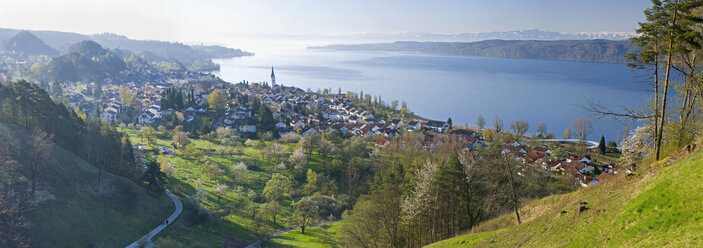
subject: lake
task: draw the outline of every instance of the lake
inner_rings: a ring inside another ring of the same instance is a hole
[[[599,119],[584,110],[583,106],[592,101],[603,103],[615,109],[642,106],[650,95],[649,84],[638,79],[628,67],[623,64],[499,58],[431,55],[395,52],[366,52],[298,49],[296,50],[259,53],[255,56],[216,60],[221,66],[219,74],[224,80],[234,83],[246,80],[251,82],[270,81],[271,66],[275,67],[277,82],[284,85],[314,90],[329,88],[335,93],[339,89],[380,96],[388,103],[393,100],[406,101],[410,111],[423,117],[445,121],[450,116],[454,123],[474,126],[479,115],[483,115],[488,126],[492,126],[493,118],[498,115],[503,121],[506,130],[512,120],[525,120],[529,122],[529,134],[537,133],[537,124],[545,123],[550,131],[560,138],[567,127],[572,127],[574,120],[580,117],[589,118],[593,123],[594,131],[588,138],[596,141],[604,134],[607,140],[615,140],[618,132],[623,133],[624,126],[632,123],[604,118]]]

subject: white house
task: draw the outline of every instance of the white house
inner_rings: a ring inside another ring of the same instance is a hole
[[[407,129],[410,131],[417,130],[421,129],[421,123],[418,121],[412,121],[408,123],[408,125]]]
[[[144,112],[142,112],[138,117],[138,123],[141,124],[149,124],[154,122],[156,117],[154,113],[155,112],[146,111]]]
[[[445,122],[443,121],[439,121],[431,120],[426,123],[425,128],[439,133],[442,133],[449,129],[449,125]]]
[[[109,122],[113,122],[115,121],[117,116],[117,112],[112,108],[107,108],[109,109],[105,109],[100,115],[100,119],[102,119]]]

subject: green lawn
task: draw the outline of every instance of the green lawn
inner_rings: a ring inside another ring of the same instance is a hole
[[[433,244],[427,247],[446,247],[469,246],[492,247],[587,247],[591,246],[622,247],[703,247],[703,169],[703,149],[678,162],[668,166],[664,162],[639,170],[636,176],[627,178],[623,175],[618,178],[568,194],[553,196],[530,203],[521,210],[528,221],[519,226],[514,224],[514,217],[507,215],[488,222],[478,229],[491,230],[485,226],[497,228],[509,226],[498,231],[471,234],[450,239]],[[581,201],[587,202],[588,210],[584,212],[576,211]]]
[[[333,223],[329,225],[324,226],[307,228],[305,234],[302,234],[300,230],[294,230],[275,237],[267,244],[267,247],[312,247],[310,248],[319,247],[338,247],[334,238],[337,225]]]

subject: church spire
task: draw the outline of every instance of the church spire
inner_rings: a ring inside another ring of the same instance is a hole
[[[274,69],[272,65],[271,78],[271,88],[274,88],[276,85],[276,81],[274,71]]]

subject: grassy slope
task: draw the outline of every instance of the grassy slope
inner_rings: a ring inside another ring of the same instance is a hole
[[[319,227],[313,227],[306,229],[306,233],[302,234],[300,230],[294,230],[275,237],[265,246],[270,247],[337,247],[337,245],[334,237],[336,232],[337,223],[332,223],[332,224]]]
[[[97,169],[67,150],[57,146],[52,157],[56,163],[42,172],[41,180],[38,185],[38,194],[49,195],[49,200],[43,201],[31,212],[30,220],[32,224],[31,235],[32,247],[122,247],[134,241],[157,225],[161,219],[169,215],[173,210],[172,202],[165,196],[156,197],[146,193],[144,188],[127,179],[104,172],[101,187],[96,187]],[[21,140],[28,140],[31,134],[26,130],[15,126],[7,126],[16,133]]]
[[[518,246],[537,247],[579,247],[596,246],[619,247],[703,247],[703,193],[703,148],[678,162],[666,167],[663,163],[639,171],[637,176],[626,178],[622,176],[593,187],[589,187],[572,193],[553,196],[532,202],[521,210],[528,221],[518,226],[513,224],[514,215],[506,215],[483,224],[478,230],[488,230],[509,226],[495,231],[470,234],[442,241],[428,246],[435,247],[479,246],[484,247],[514,247]],[[578,212],[577,208],[580,201],[586,201],[590,209],[582,213]],[[568,211],[561,215],[562,210]]]
[[[169,179],[168,188],[175,193],[180,191],[187,196],[195,195],[197,188],[201,187],[208,193],[208,199],[202,204],[211,211],[226,208],[234,203],[233,212],[221,218],[213,218],[208,222],[191,226],[181,223],[170,226],[154,238],[157,241],[162,238],[170,239],[182,244],[190,246],[198,245],[209,247],[220,247],[224,245],[225,238],[230,236],[251,241],[256,240],[253,230],[254,223],[251,218],[251,213],[242,208],[237,202],[246,201],[246,197],[234,191],[235,187],[240,186],[246,191],[253,189],[257,195],[261,195],[266,183],[270,178],[272,173],[280,172],[286,175],[291,174],[290,170],[281,172],[274,169],[275,160],[262,159],[260,151],[253,146],[229,145],[219,145],[206,140],[196,139],[191,139],[192,145],[198,148],[206,149],[229,148],[243,152],[232,155],[206,154],[200,157],[207,157],[219,166],[223,171],[223,175],[215,179],[209,177],[204,171],[205,165],[200,158],[191,158],[180,156],[160,156],[164,159],[172,161],[176,169],[174,175]],[[243,179],[235,182],[229,175],[230,167],[239,162],[243,162],[248,165],[256,165],[259,169],[246,172]],[[292,208],[287,204],[283,204],[284,206],[278,216],[278,224],[270,226],[276,230],[285,229],[286,218],[292,214]],[[218,201],[212,189],[218,183],[223,183],[229,187],[227,193]],[[172,140],[165,137],[159,137],[153,142],[152,147],[171,147]],[[146,144],[139,137],[139,130],[125,130],[133,143]],[[282,144],[285,148],[286,158],[295,148],[296,144]],[[318,159],[309,160],[310,167],[322,166]],[[186,206],[182,216],[189,214],[192,210]],[[198,185],[196,179],[202,180],[202,184]]]

